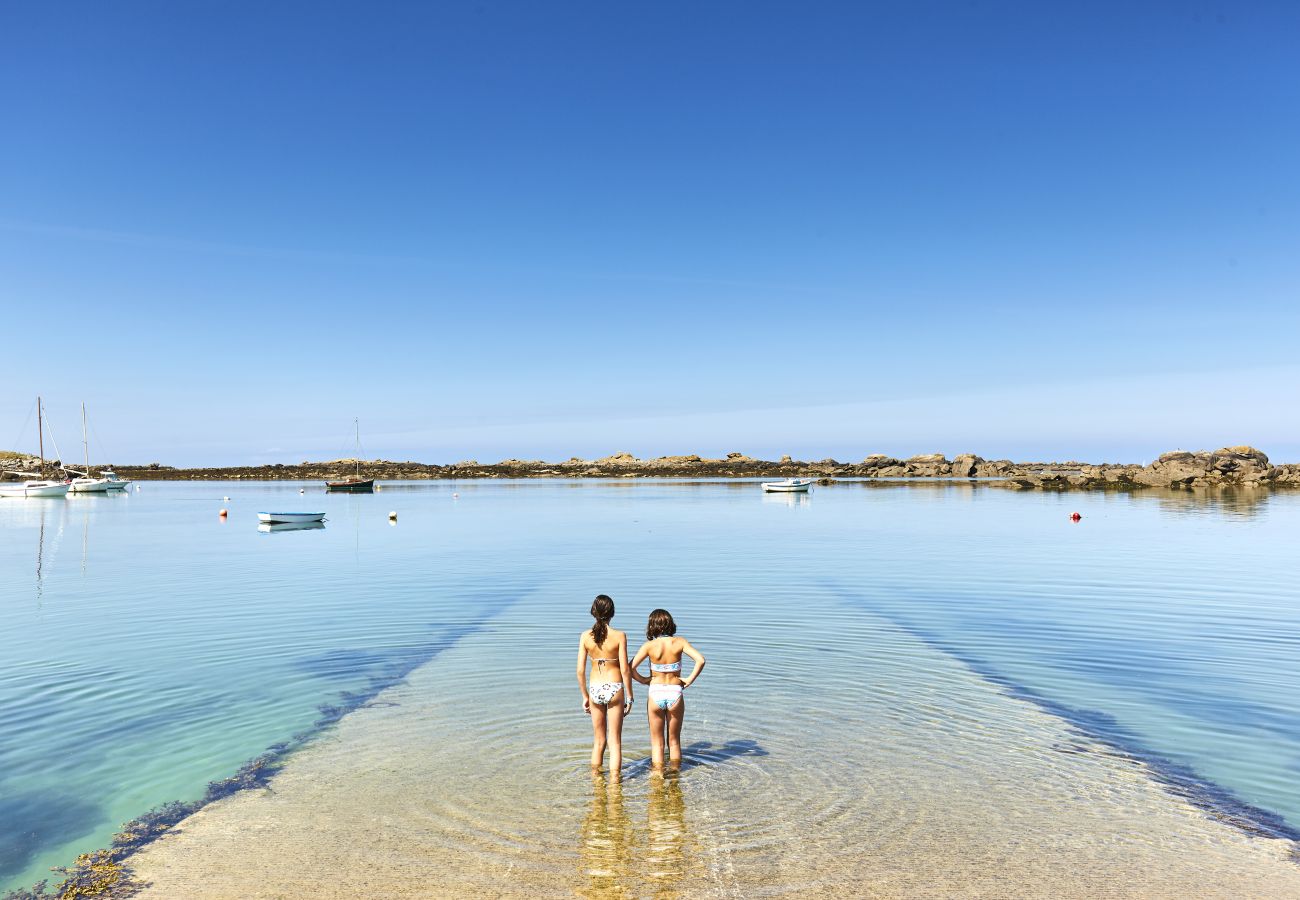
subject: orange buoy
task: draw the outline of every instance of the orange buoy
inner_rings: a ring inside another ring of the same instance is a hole
[[[228,509],[222,508],[219,513],[219,517],[224,518],[228,516]]]

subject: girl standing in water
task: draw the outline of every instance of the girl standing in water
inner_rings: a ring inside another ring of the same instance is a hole
[[[621,772],[621,736],[624,717],[633,704],[632,683],[628,662],[626,634],[608,625],[616,610],[610,596],[602,594],[595,598],[590,611],[596,623],[581,634],[577,662],[577,675],[583,699],[583,710],[591,716],[593,729],[592,767],[599,770],[608,741],[610,755],[610,775],[617,779]],[[591,675],[587,678],[587,661],[591,660]]]
[[[680,737],[685,708],[683,692],[699,677],[705,665],[705,657],[686,640],[676,636],[676,625],[670,613],[663,609],[656,609],[649,614],[646,634],[647,640],[639,650],[631,665],[632,678],[649,686],[648,718],[650,729],[653,767],[663,767],[665,738],[668,746],[670,764],[674,767],[680,765],[681,753]],[[696,663],[690,675],[684,682],[681,676],[681,659],[684,654]],[[647,678],[639,673],[638,667],[647,657],[650,661],[651,675]]]

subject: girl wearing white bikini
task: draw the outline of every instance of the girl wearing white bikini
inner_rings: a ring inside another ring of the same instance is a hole
[[[639,650],[631,665],[631,677],[648,687],[649,700],[647,708],[652,748],[652,766],[663,767],[665,739],[668,745],[669,764],[675,767],[680,764],[681,756],[680,734],[684,718],[685,704],[683,693],[700,675],[705,665],[705,657],[686,640],[676,636],[676,625],[670,613],[662,608],[650,612],[646,632],[647,640]],[[684,654],[696,663],[688,678],[681,679],[681,659]],[[647,657],[650,661],[651,674],[649,678],[640,674],[638,667]]]
[[[602,594],[596,597],[590,608],[596,624],[581,634],[577,662],[577,677],[582,695],[583,710],[591,716],[593,730],[592,769],[600,769],[607,744],[610,752],[610,775],[616,779],[620,777],[622,760],[621,737],[624,717],[633,704],[632,683],[628,662],[626,634],[608,625],[616,610],[610,597]],[[588,659],[591,663],[590,679],[587,675]]]

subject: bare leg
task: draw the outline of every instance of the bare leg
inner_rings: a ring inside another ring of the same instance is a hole
[[[650,732],[652,764],[653,768],[661,768],[664,759],[665,725],[666,717],[665,712],[652,702],[647,702],[647,710]]]
[[[591,757],[591,767],[597,770],[601,767],[606,746],[606,708],[593,700],[590,705],[591,720],[593,727],[593,745]]]
[[[610,755],[609,763],[611,780],[616,781],[621,780],[622,752],[621,745],[621,739],[624,716],[624,709],[625,695],[621,691],[610,702],[606,710],[606,715],[608,722],[608,739]]]
[[[680,765],[681,757],[681,732],[684,719],[685,707],[685,699],[683,695],[671,710],[667,710],[667,723],[669,754],[669,761],[675,767]]]

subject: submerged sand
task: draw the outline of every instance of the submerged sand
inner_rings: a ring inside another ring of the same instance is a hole
[[[761,699],[739,696],[724,674],[702,683],[687,717],[687,767],[666,779],[647,770],[643,719],[635,713],[626,731],[630,763],[621,786],[592,779],[584,764],[588,735],[565,659],[551,670],[484,683],[485,661],[526,661],[536,638],[522,604],[345,719],[295,756],[267,790],[241,793],[202,810],[131,860],[149,898],[423,897],[446,896],[736,897],[795,896],[938,897],[1300,897],[1300,873],[1291,842],[1250,835],[1165,789],[1145,765],[1082,735],[1068,723],[983,681],[960,663],[880,619],[859,624],[885,652],[829,660],[829,679],[769,681]],[[463,701],[458,686],[473,681],[473,702]]]

